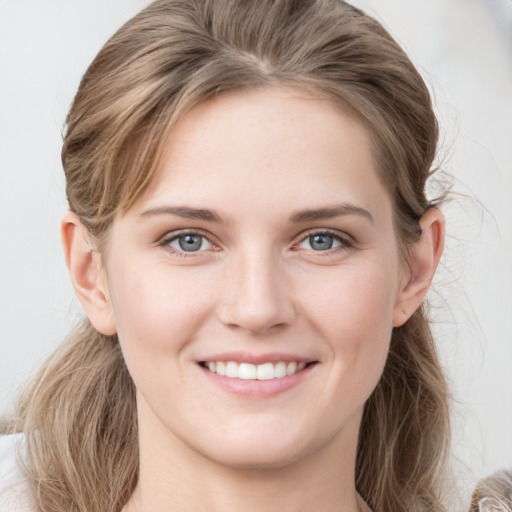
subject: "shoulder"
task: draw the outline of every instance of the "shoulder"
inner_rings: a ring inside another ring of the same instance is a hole
[[[39,510],[34,499],[29,483],[19,467],[17,457],[18,452],[23,450],[24,438],[23,434],[0,436],[0,512],[38,512]]]

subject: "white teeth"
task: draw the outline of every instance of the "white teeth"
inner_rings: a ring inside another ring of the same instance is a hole
[[[252,379],[256,379],[257,377],[257,369],[255,365],[247,363],[243,363],[239,365],[238,372],[238,378],[246,380]]]
[[[286,376],[286,363],[284,362],[278,362],[275,366],[275,377],[277,378],[281,378]]]
[[[275,372],[274,365],[271,363],[264,363],[266,364],[261,364],[257,366],[257,379],[260,380],[270,380],[274,378],[275,378]]]
[[[239,376],[239,370],[238,372],[239,365],[235,362],[227,362],[226,367],[226,377],[234,378],[238,378]]]
[[[218,361],[216,362],[208,362],[206,365],[210,372],[216,373],[219,375],[237,379],[248,380],[269,380],[277,378],[281,378],[292,375],[306,368],[306,362],[293,362],[287,363],[283,361],[275,363],[270,362],[258,365],[247,363],[239,363],[231,361],[228,362]]]
[[[226,366],[224,362],[220,362],[214,363],[216,367],[216,373],[222,376],[225,376],[226,374]],[[211,368],[210,371],[212,371]]]
[[[295,373],[297,370],[297,363],[293,362],[289,362],[291,363],[288,363],[286,370],[287,375],[291,375]]]

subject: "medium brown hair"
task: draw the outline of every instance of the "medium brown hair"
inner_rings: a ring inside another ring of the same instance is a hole
[[[302,88],[356,114],[365,125],[371,137],[376,168],[393,201],[396,233],[404,255],[420,234],[419,219],[431,205],[424,192],[436,152],[438,129],[427,87],[405,53],[378,22],[345,2],[334,0],[158,0],[124,25],[106,44],[86,72],[68,116],[62,156],[70,208],[76,212],[100,247],[116,214],[131,207],[152,181],[170,127],[184,114],[200,102],[230,90],[285,85]],[[25,432],[28,445],[28,469],[41,509],[45,512],[119,512],[132,493],[138,479],[138,453],[134,387],[123,360],[116,337],[103,337],[86,321],[45,365],[21,399],[17,416],[10,429]],[[448,392],[424,311],[419,308],[405,324],[393,331],[389,355],[379,384],[367,402],[360,432],[356,471],[356,487],[375,512],[442,511],[442,476],[449,439]]]

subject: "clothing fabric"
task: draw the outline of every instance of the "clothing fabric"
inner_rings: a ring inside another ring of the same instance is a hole
[[[24,438],[23,434],[18,434],[14,435],[0,436],[0,512],[40,512],[27,479],[20,469],[18,462],[18,454],[23,454],[24,444]]]
[[[478,505],[478,512],[510,512],[511,510],[503,501],[497,498],[486,497],[479,500]]]
[[[473,495],[473,501],[474,505],[470,512],[512,512],[512,467],[507,470],[501,470],[482,480],[478,483]]]

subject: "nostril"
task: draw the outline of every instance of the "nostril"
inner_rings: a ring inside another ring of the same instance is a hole
[[[254,334],[283,329],[291,323],[295,317],[295,307],[293,301],[283,280],[276,275],[275,264],[259,257],[254,263],[254,257],[247,256],[248,260],[235,269],[226,283],[222,300],[218,308],[218,317],[223,324],[233,329],[238,328],[250,333]]]

